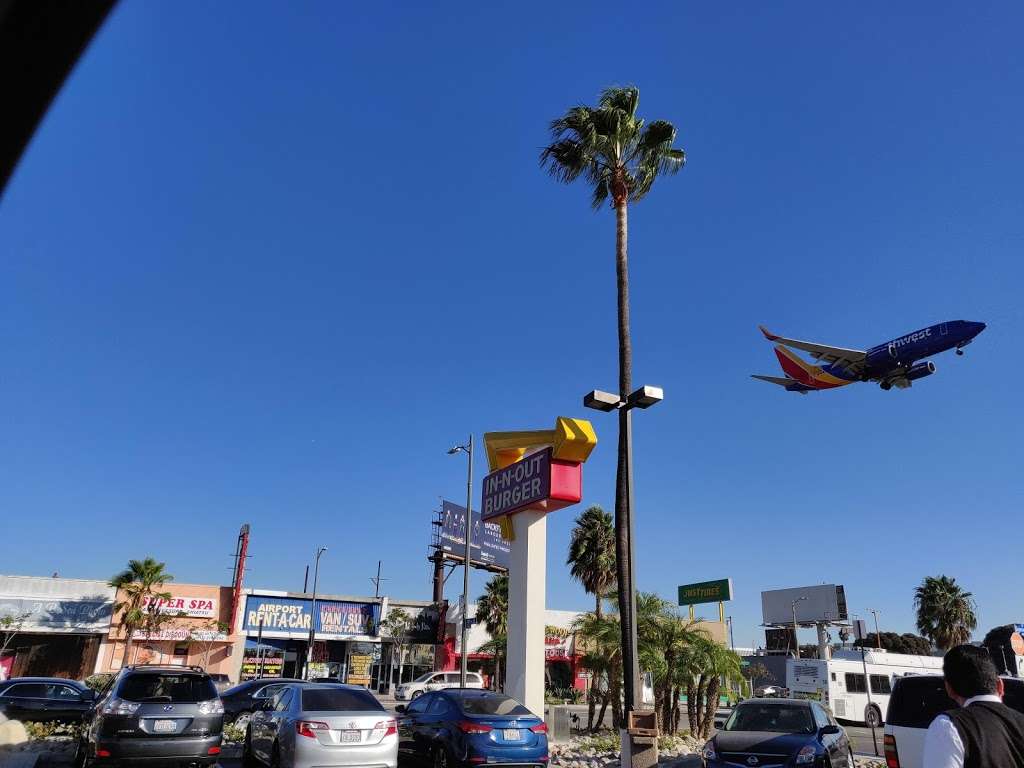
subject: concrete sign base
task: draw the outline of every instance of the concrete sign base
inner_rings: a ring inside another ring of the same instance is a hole
[[[523,703],[531,712],[542,718],[544,714],[546,570],[546,513],[525,510],[511,517],[515,535],[511,545],[509,576],[507,664],[508,675],[504,692]]]

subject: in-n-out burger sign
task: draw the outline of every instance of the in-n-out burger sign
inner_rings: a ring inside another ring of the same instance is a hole
[[[190,617],[211,618],[216,615],[216,600],[210,598],[173,596],[169,599],[148,598],[143,605],[143,611],[149,613],[154,611],[161,614],[183,614]]]

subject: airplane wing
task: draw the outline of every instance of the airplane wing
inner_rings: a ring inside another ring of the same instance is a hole
[[[794,379],[789,377],[777,377],[755,374],[751,374],[752,378],[775,384],[783,387],[790,391],[795,391],[805,395],[812,388],[802,385]]]
[[[768,340],[808,352],[814,359],[832,364],[836,364],[855,374],[860,372],[864,367],[866,356],[865,351],[836,347],[782,337],[771,333],[763,326],[758,327]]]

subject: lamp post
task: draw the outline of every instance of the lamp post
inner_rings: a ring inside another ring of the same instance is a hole
[[[636,592],[633,568],[634,559],[634,504],[632,462],[632,430],[631,413],[634,408],[645,409],[663,400],[663,388],[645,385],[624,397],[595,389],[584,396],[583,403],[585,407],[605,412],[618,411],[620,446],[624,444],[626,498],[625,511],[625,547],[617,555],[624,558],[625,583],[619,585],[620,622],[622,637],[625,713],[635,712],[642,699],[638,658],[638,643],[636,621]]]
[[[876,645],[877,649],[881,650],[882,648],[880,637],[879,627],[878,620],[878,615],[879,611],[875,609],[868,609],[873,615],[874,619],[876,639]]]
[[[468,458],[466,515],[463,583],[462,602],[461,653],[460,664],[460,688],[466,688],[468,657],[468,603],[469,577],[471,554],[472,510],[473,443],[473,435],[470,433],[467,445],[457,445],[448,450],[448,454],[452,455],[461,452],[466,453]]]
[[[791,605],[793,622],[795,655],[798,660],[800,657],[800,652],[797,634],[798,628],[796,614],[796,605],[800,602],[809,599],[805,596],[802,596],[792,601]]]
[[[318,572],[319,560],[322,554],[327,551],[327,547],[323,546],[318,548],[315,554],[314,575],[310,622],[307,648],[305,677],[309,680],[310,674],[310,667],[312,660],[315,627],[316,609],[316,603],[318,580]]]

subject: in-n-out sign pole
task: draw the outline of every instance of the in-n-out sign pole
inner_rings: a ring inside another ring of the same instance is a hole
[[[589,421],[559,417],[553,430],[485,433],[484,440],[491,473],[484,478],[481,503],[482,520],[500,521],[503,537],[510,542],[507,655],[505,692],[541,716],[544,711],[546,551],[546,513],[579,502],[582,496],[582,466],[598,440]]]

